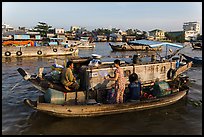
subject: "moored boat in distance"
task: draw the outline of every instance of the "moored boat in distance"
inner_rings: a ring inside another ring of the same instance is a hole
[[[73,47],[57,46],[2,46],[2,57],[23,57],[46,56],[66,55],[70,55],[77,56],[78,54],[78,49],[77,47]]]
[[[191,57],[185,54],[180,54],[184,57],[186,57],[184,58],[188,61],[192,61],[194,66],[197,65],[202,65],[202,57]]]
[[[86,37],[81,37],[79,41],[78,42],[77,47],[80,48],[95,48],[96,44],[91,40],[90,39],[92,38]]]
[[[109,43],[109,44],[111,47],[113,51],[162,51],[162,49],[161,45],[160,45],[156,47],[151,47],[153,41],[154,42],[156,41],[142,40],[137,40],[135,41],[130,41],[126,43],[113,45],[114,44]]]
[[[95,48],[96,44],[95,43],[91,43],[87,41],[80,41],[80,44],[77,45],[78,48]]]

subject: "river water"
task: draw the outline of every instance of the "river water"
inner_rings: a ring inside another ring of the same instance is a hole
[[[9,59],[2,58],[2,135],[24,135],[26,134],[31,135],[35,134],[40,135],[103,135],[202,135],[202,105],[196,105],[192,102],[202,101],[202,67],[193,67],[185,73],[191,80],[190,89],[188,95],[176,103],[166,107],[136,112],[132,112],[107,116],[103,116],[90,118],[59,118],[36,111],[26,106],[23,102],[24,98],[28,98],[35,101],[41,93],[28,82],[23,80],[21,76],[17,71],[17,68],[21,67],[31,73],[33,72],[37,73],[37,68],[44,66],[50,67],[54,62],[54,59],[60,57],[46,57],[42,58],[38,57],[31,57],[29,58],[7,58]],[[103,60],[113,59],[112,57],[123,55],[134,55],[136,51],[122,52],[113,52],[108,44],[109,43],[97,42],[95,49],[79,49],[79,56],[89,56],[93,53],[99,54],[103,56],[109,56]],[[192,50],[191,46],[188,46],[180,51],[191,56],[202,56],[202,50]],[[68,58],[65,56],[61,56],[62,60]],[[11,90],[14,85],[17,86],[12,90]]]

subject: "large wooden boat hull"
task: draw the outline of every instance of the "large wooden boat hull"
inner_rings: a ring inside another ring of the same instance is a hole
[[[48,56],[71,55],[77,56],[78,54],[78,48],[76,47],[65,48],[64,46],[24,46],[20,47],[16,46],[6,46],[2,47],[2,57],[25,57],[44,56]]]
[[[109,44],[113,51],[160,51],[163,49],[160,47],[152,48],[146,45],[134,45],[126,44],[118,45],[114,45],[109,43]]]
[[[37,106],[32,105],[28,103],[25,103],[32,108],[45,113],[59,117],[90,117],[107,115],[114,114],[124,113],[128,112],[145,110],[150,109],[167,106],[168,105],[170,105],[176,102],[185,96],[188,90],[187,89],[182,91],[177,92],[165,97],[154,99],[144,100],[146,101],[131,102],[119,104],[103,104],[85,105],[60,105],[47,103],[43,103],[37,102]]]

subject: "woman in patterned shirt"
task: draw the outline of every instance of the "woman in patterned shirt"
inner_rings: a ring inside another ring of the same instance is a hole
[[[125,88],[126,80],[124,77],[123,69],[120,67],[120,60],[116,59],[115,61],[114,59],[114,65],[116,68],[116,70],[114,72],[114,77],[110,77],[110,76],[111,75],[107,75],[109,76],[108,78],[104,77],[106,78],[104,79],[111,80],[115,81],[115,85],[116,99],[116,103],[123,103],[123,97]]]

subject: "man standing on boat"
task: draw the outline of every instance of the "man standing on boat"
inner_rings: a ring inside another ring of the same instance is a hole
[[[79,88],[79,84],[76,82],[76,78],[75,77],[73,74],[72,70],[74,69],[74,65],[72,61],[68,61],[70,62],[67,62],[66,68],[63,69],[61,77],[61,82],[68,91],[70,91],[72,89],[77,89]]]
[[[125,80],[123,70],[120,66],[120,60],[116,59],[114,62],[114,64],[116,68],[115,72],[114,73],[114,77],[110,77],[110,76],[111,75],[107,75],[109,76],[108,78],[104,77],[106,78],[104,79],[111,80],[115,81],[115,85],[116,99],[116,103],[123,103],[124,89],[125,91],[126,78]]]

